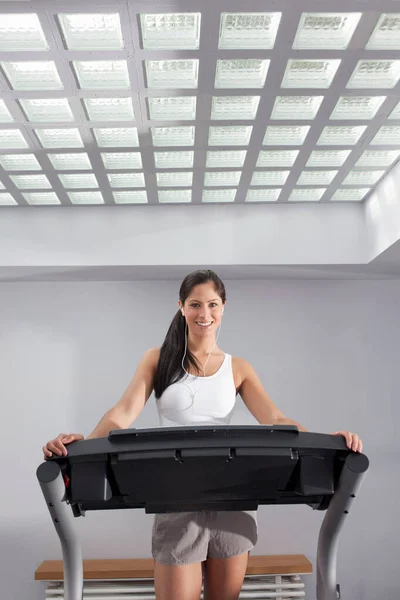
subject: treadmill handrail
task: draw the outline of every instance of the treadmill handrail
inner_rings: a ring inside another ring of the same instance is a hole
[[[181,427],[171,428],[163,428],[118,430],[110,432],[111,438],[107,437],[76,441],[68,445],[68,457],[53,456],[47,459],[58,461],[64,458],[70,458],[109,454],[117,452],[141,451],[156,447],[160,443],[164,449],[177,449],[202,447],[206,440],[209,447],[290,447],[300,450],[313,451],[328,450],[349,452],[344,437],[325,434],[306,432],[299,432],[297,428],[283,431],[265,425],[260,426],[220,426],[210,427],[206,426],[185,428]]]
[[[145,435],[149,432],[155,429],[141,429],[132,428],[128,429],[110,430],[107,440],[111,441],[115,440],[119,441],[124,438],[131,437],[133,434],[135,437]],[[266,427],[271,433],[272,432],[299,434],[299,430],[297,426],[289,425],[270,425],[251,426],[253,430],[265,430]],[[202,431],[215,431],[216,429],[221,430],[226,429],[226,431],[238,431],[243,429],[243,426],[217,426],[207,425],[205,426],[191,426],[191,429]],[[181,427],[171,427],[166,430],[166,435],[172,435],[177,432],[181,434],[186,429]]]

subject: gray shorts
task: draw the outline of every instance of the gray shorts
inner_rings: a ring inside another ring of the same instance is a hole
[[[248,552],[255,546],[258,537],[257,524],[257,511],[201,511],[199,512],[189,512],[158,514],[155,515],[152,532],[152,555],[156,561],[162,564],[172,565],[189,564],[205,561],[207,557],[216,558],[226,558]]]

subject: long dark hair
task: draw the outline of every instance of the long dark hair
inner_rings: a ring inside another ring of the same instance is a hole
[[[158,399],[167,387],[182,378],[185,372],[182,366],[182,360],[185,349],[185,337],[186,321],[179,308],[173,319],[168,330],[164,341],[161,347],[159,359],[153,383],[155,396]],[[214,284],[215,291],[221,299],[224,305],[226,301],[226,293],[224,284],[214,271],[210,270],[197,270],[187,275],[180,286],[179,296],[182,306],[190,294],[193,288],[198,285],[210,282]],[[189,364],[193,366],[197,372],[201,372],[195,357],[194,357],[187,347],[184,363],[187,372]]]

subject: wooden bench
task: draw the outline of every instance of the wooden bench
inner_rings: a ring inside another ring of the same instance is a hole
[[[153,559],[145,559],[87,559],[83,561],[84,575],[84,580],[104,580],[154,578]],[[246,575],[271,575],[312,574],[312,564],[304,555],[298,554],[296,555],[269,555],[249,556]],[[35,580],[42,581],[63,581],[63,562],[59,560],[44,560],[35,572]]]

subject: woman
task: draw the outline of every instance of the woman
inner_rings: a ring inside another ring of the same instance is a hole
[[[161,426],[182,426],[201,424],[227,425],[230,421],[238,392],[249,410],[260,424],[294,424],[302,431],[307,430],[293,420],[287,419],[269,398],[251,365],[243,359],[224,353],[218,346],[216,333],[221,324],[226,302],[225,286],[212,270],[200,270],[189,274],[181,284],[178,303],[179,309],[170,326],[162,347],[149,349],[144,355],[131,382],[119,402],[106,413],[88,438],[105,437],[110,430],[130,427],[154,390]],[[155,560],[154,569],[156,600],[199,600],[202,582],[202,564],[204,569],[205,600],[236,600],[239,596],[246,570],[249,552],[257,542],[256,511],[204,511],[155,515],[152,536],[152,553]],[[85,438],[80,434],[61,434],[43,447],[44,457],[67,454],[66,444]],[[345,431],[333,433],[345,437],[348,447],[356,452],[362,452],[362,442],[356,434]]]

